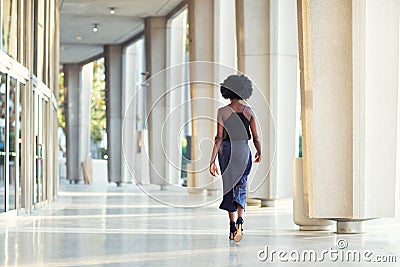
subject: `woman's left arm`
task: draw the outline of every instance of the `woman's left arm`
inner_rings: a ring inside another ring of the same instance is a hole
[[[222,142],[223,138],[223,124],[222,113],[220,109],[218,109],[217,120],[217,134],[215,137],[215,139],[209,167],[210,174],[214,176],[219,175],[219,172],[217,167],[215,163],[216,158]]]
[[[250,128],[252,132],[253,139],[253,143],[257,151],[255,155],[255,158],[254,163],[259,163],[261,160],[261,145],[257,131],[255,117],[254,119],[254,114],[251,109],[250,111],[251,113],[250,124]]]

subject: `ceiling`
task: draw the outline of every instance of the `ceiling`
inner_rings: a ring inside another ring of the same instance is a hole
[[[70,63],[78,63],[89,59],[102,53],[104,45],[111,44],[120,44],[144,30],[144,18],[151,16],[163,16],[168,14],[184,0],[60,0],[61,15],[60,44],[61,49],[60,54],[60,60],[61,64]],[[98,23],[98,31],[94,33],[92,29],[95,23]],[[111,6],[115,8],[115,14],[111,16],[110,11]]]

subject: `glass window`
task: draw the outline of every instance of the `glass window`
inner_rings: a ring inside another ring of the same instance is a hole
[[[8,105],[9,117],[8,124],[9,130],[8,134],[9,148],[9,160],[8,164],[9,168],[9,209],[11,210],[16,208],[15,201],[15,194],[17,174],[16,167],[17,146],[16,143],[16,129],[18,124],[16,120],[16,111],[17,103],[16,105],[17,97],[17,80],[13,78],[9,78],[9,98]]]
[[[6,123],[5,125],[6,117],[6,89],[7,77],[4,73],[0,73],[0,213],[5,211],[5,188],[6,184],[5,181],[5,157],[6,153],[5,148],[5,135]]]
[[[29,62],[33,60],[31,53],[30,42],[30,41],[33,36],[33,32],[31,31],[31,27],[33,22],[30,20],[34,19],[31,15],[31,7],[25,2],[27,1],[22,1],[21,16],[22,18],[21,22],[23,26],[21,27],[21,31],[22,35],[21,42],[23,44],[21,49],[22,49],[23,58],[21,62],[23,62],[24,66],[28,68]]]
[[[6,53],[13,58],[17,60],[18,48],[18,2],[17,0],[10,0],[6,1],[3,1],[2,16],[2,50]]]
[[[18,51],[17,58],[20,63],[24,65],[25,65],[25,58],[24,54],[26,53],[24,48],[25,46],[25,37],[26,35],[25,28],[24,3],[26,1],[20,0],[18,2],[18,36]]]
[[[25,90],[25,85],[21,83],[19,86],[19,90],[17,92],[17,98],[15,102],[17,107],[17,113],[18,121],[17,128],[15,132],[17,133],[17,140],[16,138],[17,146],[17,162],[16,166],[18,166],[18,168],[16,168],[16,172],[15,174],[18,180],[17,195],[18,193],[18,204],[17,208],[21,208],[22,206],[22,168],[21,170],[22,162],[22,109],[23,108],[22,101],[22,94]]]
[[[45,22],[45,8],[44,10],[45,4],[45,0],[35,0],[34,3],[34,39],[36,40],[34,43],[34,67],[33,71],[37,78],[43,81],[44,47],[44,42],[45,38],[44,34]]]
[[[35,168],[36,172],[36,175],[34,183],[34,203],[38,203],[44,201],[43,194],[43,147],[43,108],[43,104],[44,100],[40,95],[36,93],[35,96],[35,113],[34,111],[35,117],[35,134],[36,164]]]

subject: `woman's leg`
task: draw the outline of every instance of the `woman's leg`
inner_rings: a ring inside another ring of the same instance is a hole
[[[235,221],[235,212],[228,212],[229,216],[230,222]]]
[[[243,217],[244,211],[243,207],[242,206],[238,204],[237,206],[238,218],[241,217]]]
[[[230,224],[230,229],[229,238],[230,240],[234,240],[234,238],[236,231],[235,216],[235,212],[228,212],[230,222],[229,226]]]
[[[237,218],[236,225],[236,235],[234,236],[234,240],[237,242],[241,241],[241,240],[243,236],[243,226],[242,228],[243,223],[243,219],[242,217],[244,213],[244,211],[243,207],[239,204],[237,204],[238,220]]]

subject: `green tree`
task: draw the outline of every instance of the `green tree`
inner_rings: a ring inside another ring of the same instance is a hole
[[[104,58],[94,61],[93,74],[93,81],[91,107],[91,138],[93,143],[97,145],[102,141],[103,135],[106,128],[106,112],[105,89],[105,73]]]
[[[66,125],[65,114],[65,98],[64,79],[64,74],[62,71],[59,76],[59,88],[58,93],[59,91],[58,100],[58,109],[57,113],[58,117],[58,123],[59,125],[62,129],[65,135],[66,131],[66,128],[65,130]]]

